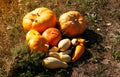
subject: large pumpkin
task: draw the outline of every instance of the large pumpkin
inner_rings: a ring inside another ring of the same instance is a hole
[[[62,39],[62,35],[60,31],[56,28],[49,28],[45,30],[42,35],[48,42],[50,46],[57,46],[58,42]]]
[[[78,35],[82,34],[86,29],[86,22],[82,15],[77,11],[71,11],[64,13],[60,16],[59,21],[59,25],[62,32],[67,35],[72,37]]]
[[[28,45],[32,52],[33,51],[37,51],[44,52],[48,52],[49,46],[49,45],[47,41],[44,37],[40,36],[34,36],[36,37],[32,37],[28,42]]]
[[[23,28],[28,31],[32,29],[34,29],[40,32],[41,33],[46,29],[50,27],[54,27],[56,24],[56,16],[54,12],[47,8],[43,7],[39,8],[37,8],[34,10],[25,15],[25,17],[23,19]]]

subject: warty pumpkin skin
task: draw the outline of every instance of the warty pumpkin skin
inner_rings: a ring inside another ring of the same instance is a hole
[[[44,37],[40,36],[36,36],[32,38],[28,41],[28,45],[31,51],[35,51],[48,52],[49,46],[48,42],[47,41]]]
[[[67,35],[71,37],[75,37],[74,36],[82,34],[86,29],[86,22],[82,15],[77,11],[68,11],[70,12],[63,13],[59,18],[59,25],[62,32]]]
[[[35,30],[31,30],[27,32],[26,36],[26,40],[27,42],[34,37],[39,36],[41,36],[39,32]]]
[[[28,31],[32,29],[34,29],[40,32],[41,33],[46,29],[50,27],[55,27],[56,23],[56,14],[54,12],[47,8],[43,7],[39,8],[37,8],[34,10],[25,15],[23,19],[23,28]]]

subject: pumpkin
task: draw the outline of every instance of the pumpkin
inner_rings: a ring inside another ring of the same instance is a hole
[[[42,35],[48,42],[50,46],[57,46],[58,42],[62,39],[62,35],[60,31],[56,28],[49,28],[45,30],[42,34]]]
[[[32,37],[28,42],[28,45],[31,51],[37,51],[44,52],[48,52],[49,46],[49,45],[46,39],[41,36],[34,36],[36,37]]]
[[[77,11],[68,11],[70,12],[63,13],[59,18],[59,25],[60,29],[63,33],[64,34],[65,34],[71,37],[75,37],[74,36],[82,34],[86,29],[86,22],[83,16]]]
[[[41,36],[39,32],[35,30],[31,30],[27,32],[26,36],[26,40],[27,42],[32,38],[37,36]]]
[[[34,10],[25,15],[23,19],[23,28],[28,31],[32,29],[34,29],[40,32],[41,33],[46,29],[50,27],[55,27],[56,23],[56,14],[54,12],[47,8],[43,7],[39,8],[37,8]]]

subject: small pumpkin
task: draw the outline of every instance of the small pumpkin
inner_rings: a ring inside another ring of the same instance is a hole
[[[49,45],[46,39],[41,36],[34,36],[36,37],[32,37],[28,42],[28,45],[32,52],[33,51],[37,51],[44,52],[48,52],[49,46]]]
[[[55,27],[56,23],[56,14],[52,11],[50,9],[43,7],[39,7],[41,8],[37,8],[34,10],[25,15],[23,19],[23,28],[28,31],[32,29],[34,29],[40,32],[41,33],[46,29],[50,27]]]
[[[32,38],[37,36],[41,36],[39,32],[35,30],[31,30],[27,32],[26,36],[26,40],[27,42]]]
[[[60,31],[56,28],[49,28],[45,30],[42,34],[42,35],[48,42],[50,46],[57,46],[58,42],[62,39],[62,35]]]
[[[77,11],[69,11],[67,12],[62,14],[59,18],[59,26],[62,32],[67,35],[71,37],[75,37],[74,36],[82,34],[86,29],[86,22],[83,16]]]

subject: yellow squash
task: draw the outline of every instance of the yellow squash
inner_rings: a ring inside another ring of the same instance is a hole
[[[48,57],[44,59],[43,60],[43,65],[47,68],[51,69],[62,68],[67,68],[68,66],[69,65],[65,62],[62,62],[62,61],[54,57]]]
[[[49,56],[52,57],[54,57],[64,62],[68,62],[67,63],[71,61],[71,57],[69,55],[62,52],[58,53],[59,52],[49,52]]]

